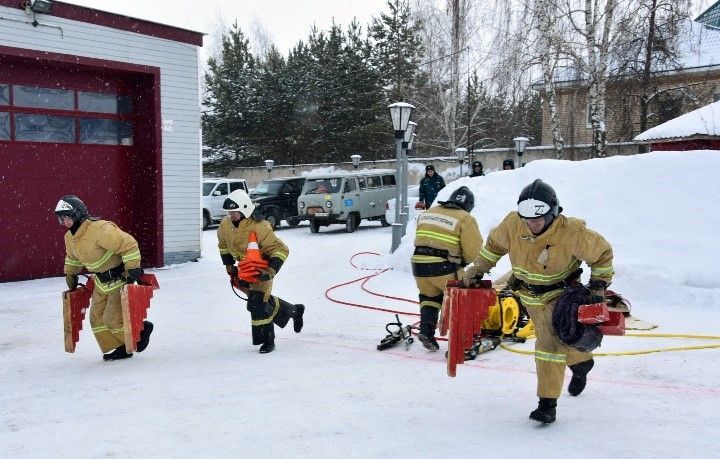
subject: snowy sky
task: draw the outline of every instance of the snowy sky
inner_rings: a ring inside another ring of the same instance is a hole
[[[333,20],[345,26],[355,17],[364,28],[372,17],[377,16],[385,9],[386,0],[307,0],[303,1],[283,0],[234,0],[230,1],[208,0],[126,0],[120,1],[98,0],[64,0],[65,2],[198,31],[209,35],[205,38],[207,48],[213,30],[221,16],[226,24],[232,24],[236,19],[243,30],[248,30],[254,23],[260,23],[270,36],[280,51],[286,54],[298,41],[307,37],[314,23],[320,30],[329,28]]]

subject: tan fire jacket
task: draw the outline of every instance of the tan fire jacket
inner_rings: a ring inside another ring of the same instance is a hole
[[[448,251],[449,256],[457,260],[459,265],[463,266],[469,263],[475,258],[483,243],[483,239],[481,235],[476,221],[471,214],[461,209],[435,206],[419,214],[414,243],[416,247],[427,247]],[[413,255],[411,259],[412,263],[436,263],[448,260],[442,258],[424,255]]]
[[[560,283],[569,276],[585,261],[591,270],[591,278],[611,282],[614,273],[612,264],[613,254],[610,244],[600,234],[586,228],[585,222],[580,219],[559,215],[548,230],[539,236],[534,236],[517,212],[510,212],[499,225],[490,232],[486,243],[475,260],[475,269],[486,274],[505,254],[509,254],[514,276],[525,283],[535,285],[550,285]],[[527,306],[540,305],[558,296],[563,290],[559,289],[539,295],[534,295],[526,291],[521,293],[521,299]]]
[[[141,261],[141,256],[137,241],[129,234],[123,231],[112,222],[103,220],[84,220],[74,235],[69,230],[64,237],[66,252],[64,274],[79,274],[85,268],[92,273],[103,272],[116,267],[123,263],[126,270],[140,267]],[[120,282],[114,281],[104,285],[95,278],[95,284],[102,290],[106,292],[123,285],[124,281]]]
[[[230,254],[236,261],[240,261],[244,259],[246,252],[250,233],[254,231],[256,235],[261,253],[264,259],[278,258],[284,262],[289,254],[289,250],[283,241],[276,237],[270,224],[264,220],[258,221],[252,218],[246,218],[242,220],[236,229],[229,217],[225,217],[221,222],[217,231],[218,241],[218,245],[221,255],[226,254]]]

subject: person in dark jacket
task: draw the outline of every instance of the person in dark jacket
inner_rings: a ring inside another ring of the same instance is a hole
[[[516,167],[514,167],[514,162],[512,159],[508,158],[503,161],[503,170],[512,170]]]
[[[483,170],[483,166],[481,161],[476,161],[472,163],[472,171],[469,177],[475,177],[484,176]]]
[[[419,187],[419,202],[424,204],[424,209],[429,209],[435,200],[440,190],[445,187],[444,179],[438,174],[437,174],[433,165],[426,165],[426,175],[421,179]]]

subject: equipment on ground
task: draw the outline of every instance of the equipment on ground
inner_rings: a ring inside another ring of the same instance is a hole
[[[138,285],[132,284],[127,284],[122,287],[121,292],[121,304],[124,327],[124,332],[125,348],[128,353],[138,351],[137,344],[140,340],[141,336],[141,332],[148,322],[143,321],[147,316],[147,310],[150,305],[150,301],[153,296],[153,291],[160,287],[154,274],[143,274],[138,280]]]
[[[385,327],[388,334],[377,347],[377,350],[382,351],[393,347],[401,341],[403,341],[405,345],[405,349],[408,350],[410,345],[415,341],[412,335],[412,329],[418,330],[417,328],[410,325],[403,326],[399,319],[398,314],[395,314],[396,322],[389,322]],[[396,329],[391,330],[392,326]]]

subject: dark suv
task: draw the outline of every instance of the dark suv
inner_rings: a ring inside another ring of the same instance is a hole
[[[305,177],[286,177],[270,179],[260,182],[249,195],[252,200],[256,205],[274,229],[280,225],[281,220],[286,220],[290,226],[297,226],[300,222],[298,215],[297,200],[301,193],[305,181]]]

